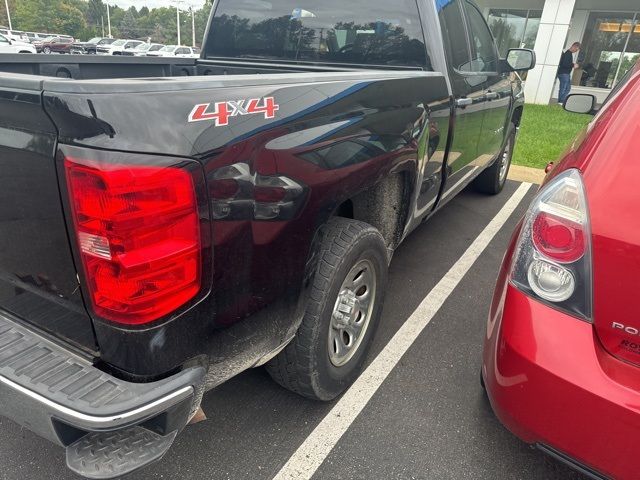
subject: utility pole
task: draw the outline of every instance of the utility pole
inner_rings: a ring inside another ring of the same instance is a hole
[[[5,4],[8,22],[9,30],[13,30],[12,25],[9,7],[8,0],[5,0]]]
[[[177,45],[180,46],[181,44],[180,24],[180,17],[179,13],[180,13],[178,4],[177,6],[176,4],[177,24]]]
[[[104,24],[104,17],[105,16],[101,15],[101,25],[102,37],[106,36],[105,35]]]
[[[112,38],[111,28],[110,15],[110,9],[108,1],[107,3],[107,11],[108,29],[108,37],[111,38]]]
[[[192,47],[196,47],[196,43],[195,26],[195,13],[192,6],[190,8],[192,23]]]

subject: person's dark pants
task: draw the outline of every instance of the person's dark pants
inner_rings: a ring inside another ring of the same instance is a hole
[[[564,104],[564,103],[570,92],[571,88],[571,79],[570,74],[558,74],[557,77],[560,83],[558,100],[560,104]]]

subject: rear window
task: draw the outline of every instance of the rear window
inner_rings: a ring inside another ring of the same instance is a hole
[[[430,64],[426,51],[416,0],[313,0],[218,0],[205,48],[206,57],[248,58],[308,62],[342,63],[368,65],[421,67],[430,69]]]

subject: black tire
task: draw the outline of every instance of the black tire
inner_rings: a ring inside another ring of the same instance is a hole
[[[387,280],[388,258],[387,251],[383,237],[375,228],[363,222],[337,217],[328,222],[321,247],[318,265],[302,322],[294,339],[281,353],[265,366],[273,379],[282,386],[307,398],[326,401],[334,399],[351,385],[362,371],[363,363],[379,322]],[[344,364],[336,366],[329,353],[329,336],[334,320],[333,314],[340,291],[347,276],[362,262],[374,266],[375,286],[371,311],[366,329],[362,331],[362,338]]]
[[[43,52],[45,54],[50,54],[51,52],[51,48],[49,47],[44,47]]]
[[[498,157],[491,166],[486,169],[474,180],[473,184],[476,190],[483,193],[493,195],[500,193],[505,185],[510,167],[516,140],[516,128],[514,124],[510,123],[506,141],[503,150],[499,153]],[[501,169],[506,161],[506,170]]]

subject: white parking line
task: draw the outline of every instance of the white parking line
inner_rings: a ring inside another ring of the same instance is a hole
[[[301,480],[310,479],[332,450],[390,373],[435,315],[462,279],[494,237],[504,225],[531,187],[531,183],[522,183],[497,214],[478,236],[465,252],[424,299],[384,348],[311,433],[276,475],[273,480]]]

